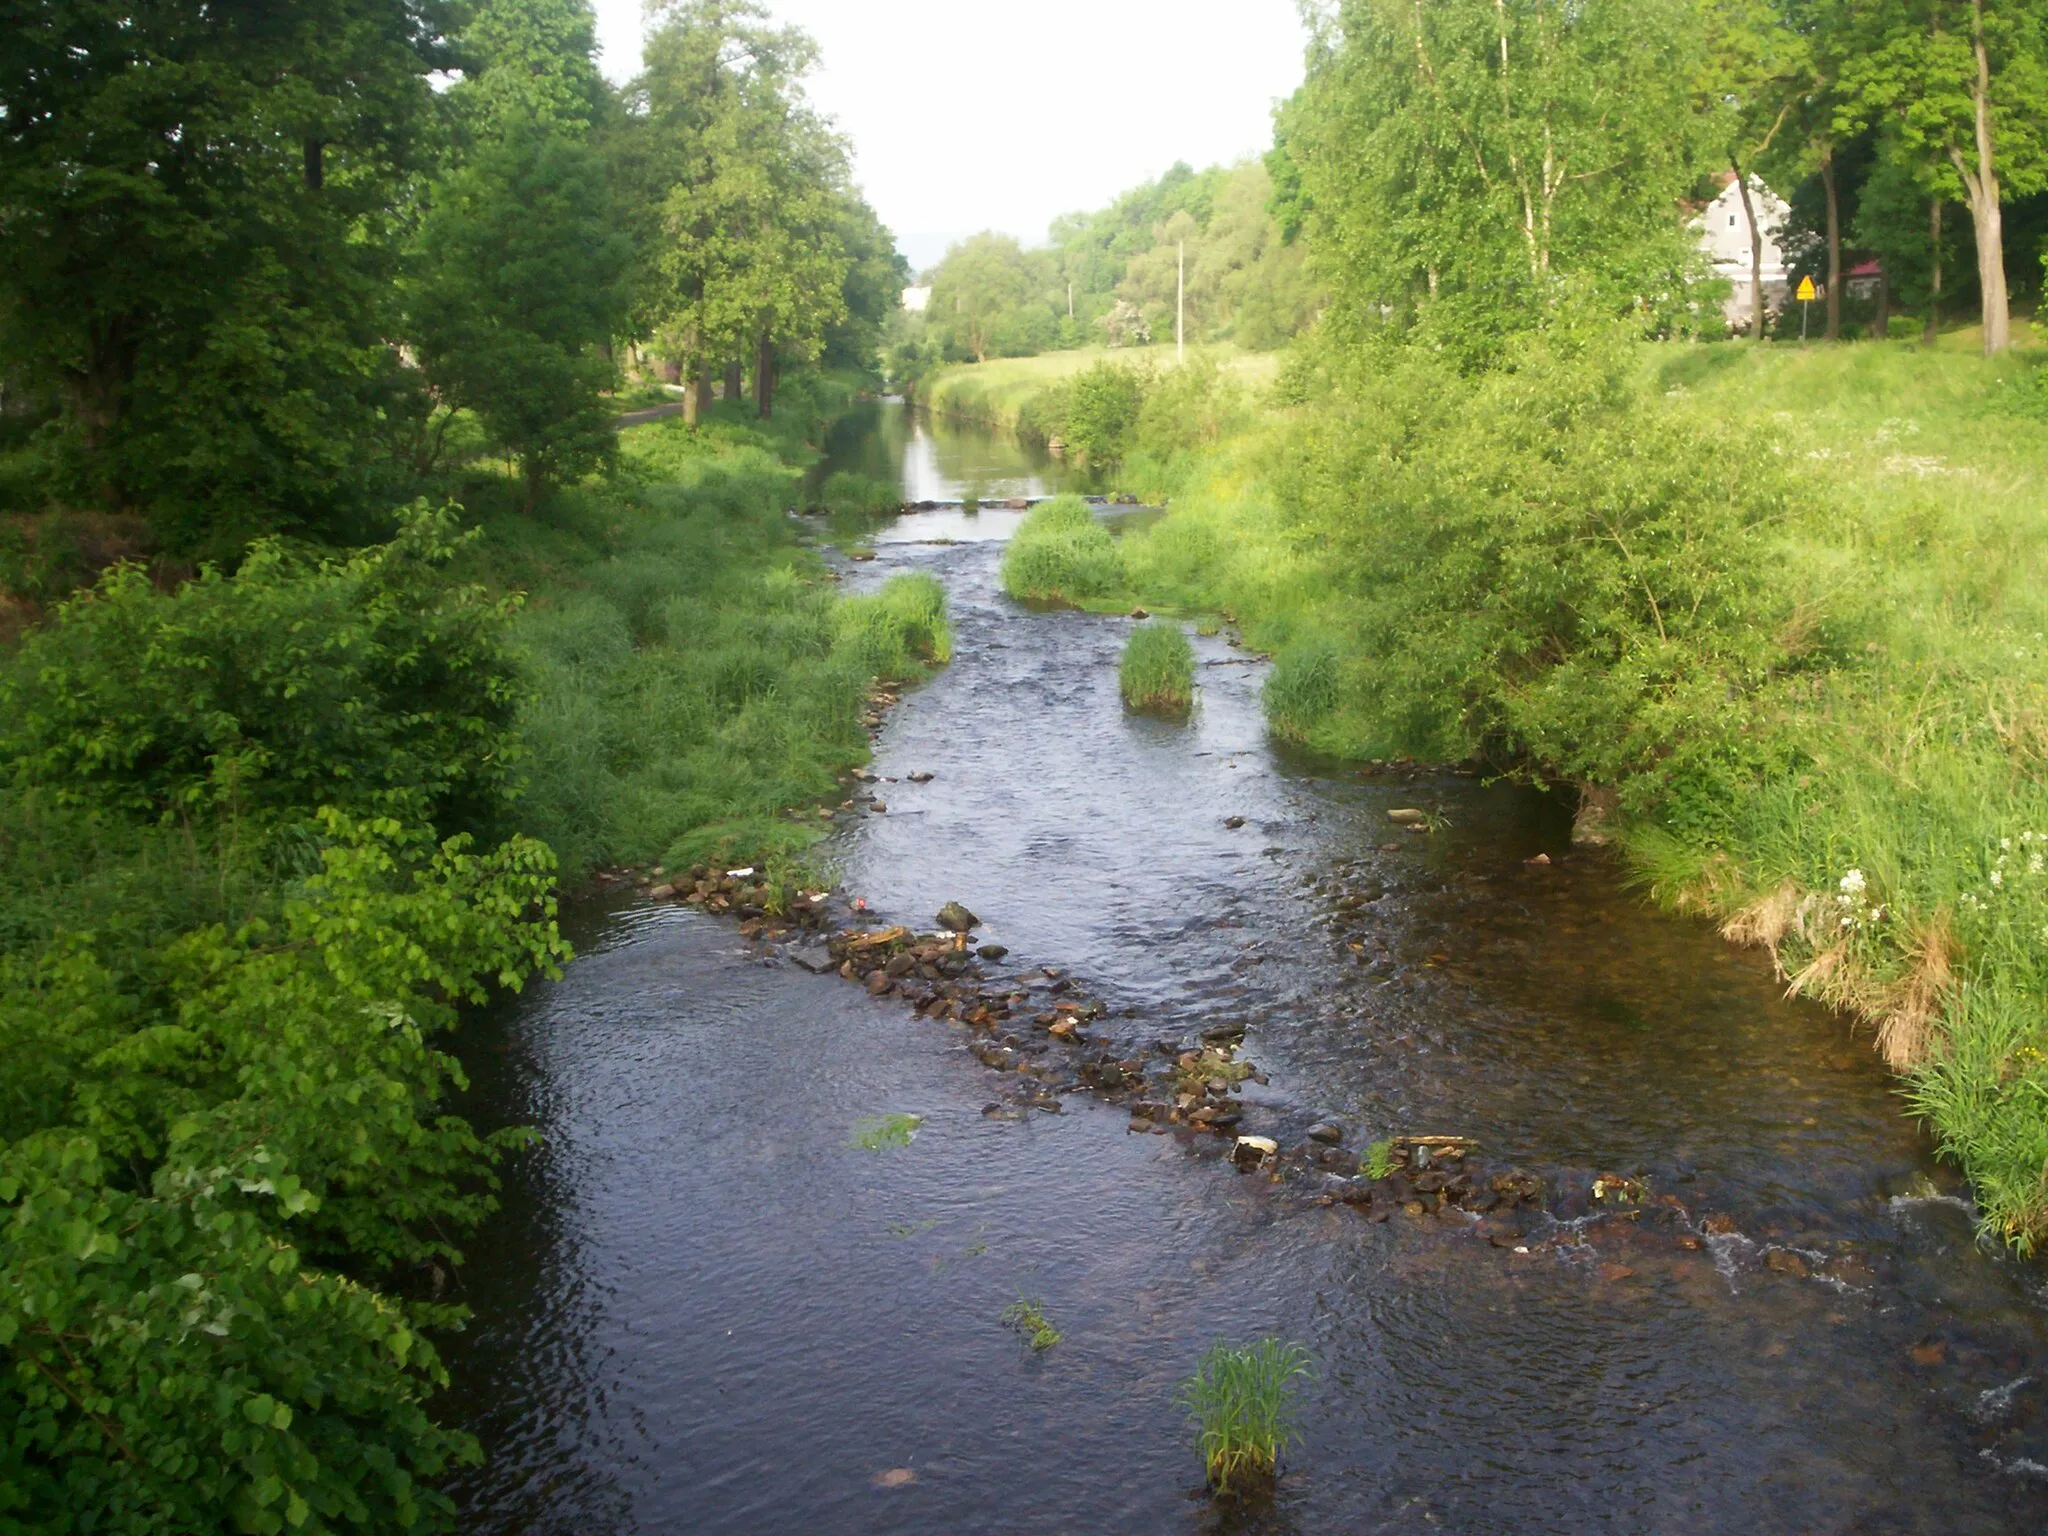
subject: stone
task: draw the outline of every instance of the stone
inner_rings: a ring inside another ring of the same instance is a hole
[[[1414,808],[1397,808],[1386,811],[1388,820],[1402,826],[1426,825],[1426,815],[1422,810]]]
[[[879,996],[887,992],[892,984],[891,980],[883,970],[877,969],[869,974],[866,983],[866,989],[871,996]]]
[[[1226,828],[1234,830],[1243,827],[1246,822],[1246,818],[1240,815],[1233,815],[1225,818],[1223,824]]]
[[[1522,862],[1527,865],[1535,867],[1548,867],[1552,861],[1547,853],[1540,853]]]
[[[1232,1161],[1240,1167],[1256,1167],[1277,1154],[1277,1143],[1269,1137],[1245,1135],[1237,1138],[1232,1151]]]
[[[653,900],[665,900],[672,899],[676,893],[676,887],[672,884],[660,884],[650,888],[647,893],[648,897]]]
[[[807,971],[822,974],[837,968],[828,947],[821,943],[814,943],[792,950],[789,957],[796,964]]]
[[[1329,1145],[1335,1145],[1342,1142],[1344,1134],[1342,1127],[1330,1121],[1320,1121],[1308,1128],[1306,1134],[1309,1139]]]
[[[999,961],[1007,956],[1009,952],[1006,946],[992,943],[980,946],[976,951],[977,955],[984,960]]]
[[[1147,620],[1150,616],[1149,612],[1141,607],[1134,607],[1130,612],[1129,617],[1135,620]]]
[[[964,934],[979,926],[980,919],[957,901],[949,901],[939,911],[936,919],[941,926],[951,932]]]
[[[1810,1272],[1807,1262],[1798,1254],[1786,1249],[1773,1249],[1765,1257],[1765,1267],[1771,1271],[1799,1278],[1806,1277]]]
[[[886,803],[878,799],[870,802],[868,809],[871,813],[880,814],[884,814],[888,810]]]
[[[933,772],[922,770],[912,772],[905,776],[908,782],[921,784],[930,782],[934,777]]]

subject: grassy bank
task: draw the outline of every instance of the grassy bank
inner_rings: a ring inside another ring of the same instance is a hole
[[[1576,781],[1657,899],[1718,918],[1734,938],[1769,946],[1791,987],[1863,1017],[1917,1112],[1974,1180],[1987,1226],[2024,1250],[2048,1240],[2048,486],[2048,400],[2033,352],[1987,361],[1954,343],[1752,348],[1739,344],[1614,348],[1585,339],[1538,348],[1490,381],[1460,380],[1412,358],[1369,369],[1211,448],[1165,521],[1128,537],[1061,593],[1077,601],[1235,614],[1253,643],[1278,653],[1265,702],[1275,732],[1342,756],[1479,756],[1506,771]]]

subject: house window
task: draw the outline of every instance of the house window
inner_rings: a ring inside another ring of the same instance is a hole
[[[1728,217],[1728,227],[1732,228],[1736,227],[1737,222],[1737,218],[1735,214],[1731,213]]]

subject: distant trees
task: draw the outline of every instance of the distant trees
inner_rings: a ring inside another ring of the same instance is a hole
[[[1182,254],[1187,274],[1187,334],[1191,340],[1232,340],[1255,349],[1279,346],[1316,316],[1323,291],[1307,269],[1305,247],[1286,238],[1272,210],[1272,180],[1264,164],[1254,161],[1197,172],[1182,164],[1093,213],[1067,215],[1053,222],[1049,246],[1026,250],[1014,237],[987,231],[955,245],[930,275],[932,290],[925,328],[927,345],[940,357],[1022,355],[1107,341],[1111,347],[1173,337]]]

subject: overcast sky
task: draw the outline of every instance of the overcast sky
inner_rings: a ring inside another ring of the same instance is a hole
[[[768,0],[776,19],[804,27],[822,46],[822,68],[809,84],[813,100],[852,139],[859,182],[915,267],[931,265],[951,241],[988,227],[1041,243],[1055,214],[1094,207],[1184,159],[1197,168],[1262,152],[1270,142],[1271,109],[1301,80],[1304,36],[1291,0],[784,0]],[[643,0],[595,0],[606,74],[620,81],[638,69]]]

